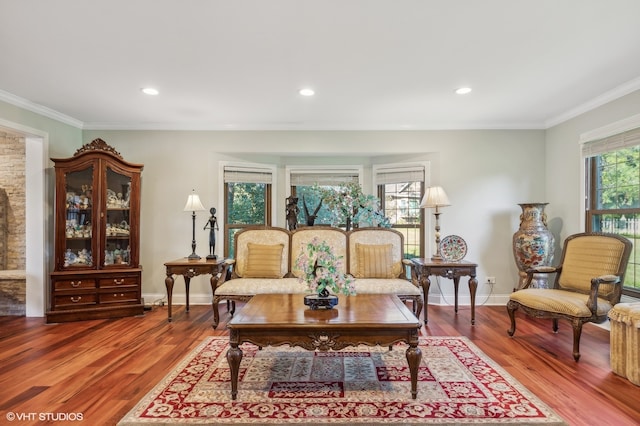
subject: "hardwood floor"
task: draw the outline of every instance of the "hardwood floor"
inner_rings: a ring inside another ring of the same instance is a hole
[[[183,306],[173,306],[173,323],[167,323],[167,307],[158,307],[140,317],[46,325],[43,318],[0,317],[0,423],[7,424],[8,413],[20,414],[25,421],[14,420],[10,424],[46,424],[38,419],[42,416],[76,415],[82,417],[83,422],[73,421],[65,424],[114,425],[180,360],[207,335],[226,335],[225,326],[229,316],[221,305],[221,323],[216,331],[211,326],[213,317],[210,306],[192,306],[190,312],[186,313]],[[476,308],[476,326],[470,326],[470,307],[461,306],[457,316],[451,306],[429,306],[429,325],[423,328],[424,335],[461,335],[469,337],[476,345],[572,425],[637,425],[640,421],[640,388],[611,372],[609,364],[609,332],[594,325],[586,325],[583,331],[580,362],[574,362],[571,354],[572,336],[570,324],[561,322],[559,334],[552,334],[550,322],[518,316],[518,330],[513,338],[507,337],[508,317],[504,306],[481,306]]]

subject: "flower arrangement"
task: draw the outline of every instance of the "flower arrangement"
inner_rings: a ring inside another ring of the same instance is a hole
[[[325,290],[336,294],[340,293],[350,295],[355,294],[354,279],[351,275],[343,273],[339,270],[342,266],[342,256],[335,256],[326,242],[322,241],[316,236],[306,246],[306,250],[302,251],[296,260],[296,267],[303,272],[303,276],[299,277],[299,282],[306,282],[309,289],[317,294],[324,293]]]

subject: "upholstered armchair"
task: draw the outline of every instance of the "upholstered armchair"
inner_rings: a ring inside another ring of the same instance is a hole
[[[511,326],[507,333],[512,337],[516,329],[516,311],[520,309],[531,317],[552,319],[553,331],[558,332],[558,319],[564,319],[570,322],[573,328],[573,356],[576,361],[580,359],[579,345],[583,324],[590,322],[601,323],[607,319],[607,315],[614,305],[620,301],[625,272],[632,248],[632,243],[626,238],[615,234],[595,233],[580,233],[567,237],[564,244],[560,265],[553,267],[545,266],[529,270],[523,289],[513,292],[507,305]],[[552,289],[529,288],[534,274],[556,273]]]

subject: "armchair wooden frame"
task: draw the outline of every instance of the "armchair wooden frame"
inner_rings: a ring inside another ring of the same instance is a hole
[[[530,317],[552,319],[553,331],[558,332],[558,319],[564,319],[571,323],[573,330],[573,356],[576,362],[580,357],[579,346],[583,324],[591,322],[598,323],[604,322],[610,309],[620,301],[625,274],[632,247],[631,241],[621,235],[605,233],[578,233],[566,238],[559,267],[543,266],[528,270],[525,284],[522,289],[512,293],[506,307],[512,324],[508,332],[509,336],[513,336],[516,329],[516,310],[520,309]],[[552,289],[529,288],[534,274],[556,274]]]

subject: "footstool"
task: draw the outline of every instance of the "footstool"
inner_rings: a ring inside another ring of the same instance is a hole
[[[610,359],[611,367],[614,373],[624,377],[636,385],[640,386],[640,302],[634,303],[617,303],[608,314],[611,326],[610,339]]]

